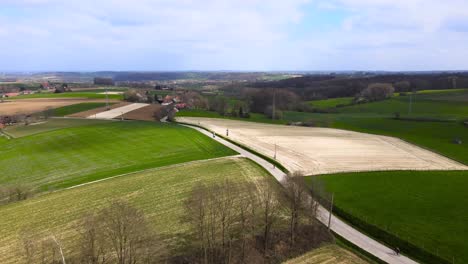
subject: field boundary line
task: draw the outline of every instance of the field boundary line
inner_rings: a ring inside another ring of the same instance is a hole
[[[157,167],[141,170],[131,172],[117,175],[93,181],[80,184],[54,191],[50,192],[51,193],[74,189],[77,188],[93,184],[105,181],[138,173],[142,173],[154,170],[162,169],[166,169],[178,166],[183,166],[190,165],[196,163],[208,162],[211,161],[223,159],[232,159],[244,157],[243,156],[239,154],[237,155],[227,156],[208,159],[196,160],[180,163],[165,166]]]

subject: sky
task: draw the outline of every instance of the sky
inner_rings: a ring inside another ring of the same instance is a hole
[[[123,0],[86,0],[74,1],[52,0],[0,0],[0,71],[92,71],[115,70],[154,71],[215,70],[250,71],[308,71],[371,70],[406,71],[447,70],[468,70],[468,0]]]

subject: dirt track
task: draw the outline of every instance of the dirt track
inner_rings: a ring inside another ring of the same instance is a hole
[[[56,108],[64,106],[87,102],[105,102],[105,100],[82,99],[72,98],[61,98],[53,99],[40,98],[36,99],[26,99],[6,101],[0,104],[0,115],[28,114],[30,114],[43,111],[49,108]],[[113,99],[109,101],[114,101]]]
[[[277,144],[277,160],[290,171],[302,171],[308,175],[325,174],[339,172],[391,170],[466,170],[468,167],[442,156],[418,147],[396,138],[368,134],[328,128],[314,128],[283,126],[230,120],[203,118],[185,118],[177,118],[178,121],[201,125],[222,135],[226,135],[226,129],[229,129],[229,138],[248,146],[265,155],[274,157],[275,143]]]

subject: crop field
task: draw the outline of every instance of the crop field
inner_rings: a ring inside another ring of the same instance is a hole
[[[301,171],[310,175],[341,172],[385,170],[451,170],[468,169],[468,167],[437,154],[412,145],[396,138],[387,137],[328,128],[315,128],[291,126],[285,126],[221,119],[185,117],[176,119],[183,122],[201,125],[224,136],[229,128],[229,138],[249,147],[267,156],[272,157],[277,153],[277,160],[290,171]]]
[[[468,201],[468,171],[429,171],[425,172],[411,171],[395,171],[393,172],[373,172],[337,174],[319,176],[324,182],[327,190],[335,193],[335,205],[342,210],[349,214],[375,226],[434,254],[443,257],[451,263],[454,257],[456,263],[468,263],[468,242],[466,238],[468,234],[468,212],[466,208]]]
[[[10,98],[10,99],[15,100],[27,99],[42,98],[72,98],[95,99],[105,99],[106,95],[101,93],[105,92],[103,91],[98,90],[94,91],[78,91],[74,92],[54,93],[39,93],[27,95],[23,95]],[[108,94],[108,98],[110,99],[114,99],[119,100],[123,99],[123,95],[119,94]]]
[[[54,109],[53,111],[53,115],[61,117],[77,113],[84,111],[92,110],[93,109],[106,106],[106,102],[91,102],[87,103],[81,103],[73,105],[66,106]]]
[[[330,244],[321,247],[301,256],[290,260],[283,264],[321,264],[325,263],[342,264],[364,264],[369,263],[354,254],[339,246]]]
[[[80,126],[100,124],[104,124],[113,121],[99,120],[76,119],[72,118],[50,118],[43,122],[36,123],[26,126],[22,124],[15,125],[11,126],[7,126],[4,130],[9,135],[16,138],[27,136],[44,132],[47,132],[59,129],[75,127]]]
[[[319,109],[325,109],[335,107],[341,105],[348,105],[352,103],[354,98],[352,97],[344,97],[340,98],[335,98],[320,100],[309,101],[308,103],[312,106]]]
[[[67,187],[116,175],[145,169],[196,160],[220,157],[235,154],[232,150],[191,129],[177,125],[132,121],[95,123],[97,120],[89,120],[89,125],[80,120],[81,126],[77,126],[49,131],[13,139],[0,143],[0,166],[2,170],[0,177],[0,184],[26,184],[46,190]],[[25,126],[19,133],[27,134],[26,130],[30,128],[37,131],[36,126]],[[43,129],[56,129],[58,124],[43,125]],[[74,120],[70,119],[68,122],[73,125]]]
[[[7,264],[18,262],[18,253],[20,252],[19,235],[22,231],[26,230],[46,236],[53,234],[64,243],[65,251],[68,244],[73,242],[77,234],[76,229],[77,221],[86,213],[106,205],[113,199],[120,199],[125,200],[145,213],[149,222],[163,238],[167,238],[165,242],[169,246],[179,241],[175,237],[179,234],[184,235],[188,228],[184,223],[179,221],[184,212],[184,201],[194,185],[200,182],[206,183],[228,179],[235,181],[253,180],[269,176],[262,168],[247,159],[230,157],[207,161],[198,161],[153,169],[147,171],[107,180],[67,190],[51,193],[24,201],[0,207],[0,263]]]
[[[10,100],[0,103],[0,115],[9,115],[26,114],[30,114],[40,112],[47,110],[76,104],[93,102],[94,103],[105,102],[105,100],[99,99],[91,99],[69,98],[44,98],[42,99],[34,99],[14,100]],[[111,102],[116,102],[115,100],[111,100]]]

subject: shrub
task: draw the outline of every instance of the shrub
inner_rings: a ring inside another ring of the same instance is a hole
[[[391,97],[393,94],[395,90],[393,86],[391,84],[387,83],[374,83],[372,84],[371,84],[365,89],[360,93],[360,97],[362,97],[369,101],[377,101],[386,99]]]

